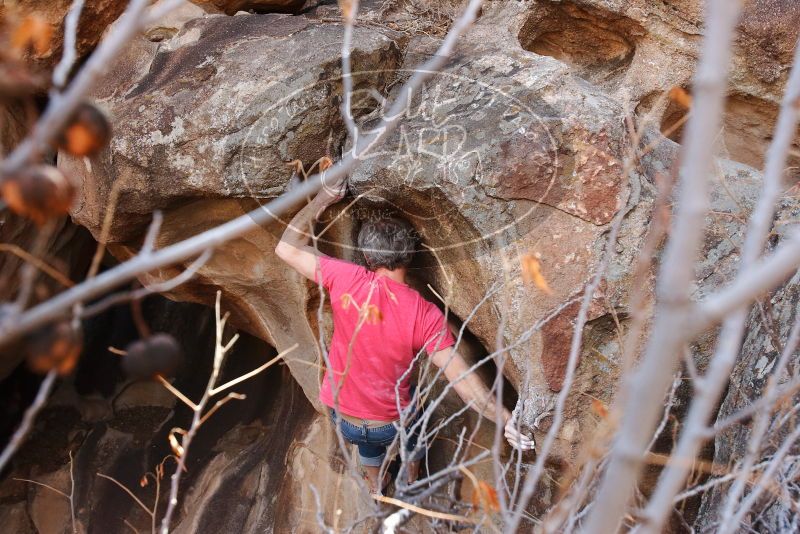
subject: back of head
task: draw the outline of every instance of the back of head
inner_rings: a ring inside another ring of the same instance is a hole
[[[368,268],[373,271],[381,267],[391,270],[409,265],[411,261],[418,242],[417,234],[412,225],[403,218],[395,216],[389,216],[367,220],[363,223],[359,232],[357,240],[358,247],[364,255]]]

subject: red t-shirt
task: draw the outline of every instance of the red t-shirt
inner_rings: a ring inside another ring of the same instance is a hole
[[[329,354],[331,369],[326,370],[320,392],[320,401],[334,408],[334,398],[331,381],[332,375],[339,386],[338,402],[341,413],[361,418],[385,421],[397,420],[398,416],[395,387],[399,378],[409,369],[415,356],[423,349],[429,354],[452,346],[456,343],[446,324],[443,313],[434,305],[409,286],[379,275],[358,265],[321,255],[319,261],[323,285],[328,291],[331,300],[333,319],[333,333]],[[405,408],[410,401],[409,388],[412,373],[408,372],[399,387],[400,407]],[[353,337],[363,313],[364,321]]]

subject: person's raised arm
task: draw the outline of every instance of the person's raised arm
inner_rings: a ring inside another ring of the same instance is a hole
[[[532,438],[522,433],[515,427],[509,410],[503,407],[498,421],[495,397],[477,374],[469,371],[470,367],[461,355],[450,347],[436,352],[431,356],[433,364],[442,369],[446,379],[451,382],[455,391],[462,400],[474,410],[496,423],[503,425],[506,439],[512,446],[524,450],[533,449],[535,445]]]
[[[294,216],[288,225],[275,249],[275,253],[285,262],[302,275],[315,282],[315,275],[317,268],[317,250],[310,245],[312,228],[313,224],[327,207],[341,199],[344,192],[344,181],[334,190],[327,187],[322,187],[318,194]]]

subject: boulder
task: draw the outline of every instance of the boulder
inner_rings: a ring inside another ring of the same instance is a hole
[[[248,15],[235,17],[211,16],[190,20],[176,36],[156,46],[141,38],[129,50],[133,57],[121,61],[101,83],[96,95],[97,103],[108,111],[115,123],[127,125],[115,135],[110,148],[87,166],[84,161],[61,156],[58,164],[84,184],[72,217],[98,236],[111,187],[119,187],[120,197],[112,232],[112,249],[122,257],[131,254],[155,207],[166,210],[165,224],[158,243],[161,247],[258,207],[253,200],[277,195],[286,189],[291,169],[286,163],[297,158],[309,164],[323,156],[337,154],[345,136],[336,104],[341,83],[337,76],[342,25],[314,23],[303,18],[274,15]],[[317,373],[313,367],[293,361],[316,359],[316,335],[308,327],[305,305],[306,286],[273,255],[276,229],[262,229],[230,244],[213,258],[197,278],[207,287],[222,286],[228,299],[238,302],[233,307],[240,326],[268,340],[281,350],[298,341],[300,348],[288,361],[310,398],[316,401]],[[368,74],[358,76],[356,86],[385,86],[399,59],[399,48],[392,38],[376,30],[357,28],[354,41],[354,69]],[[186,289],[183,297],[207,302],[212,293]]]
[[[574,72],[618,97],[630,109],[634,109],[649,122],[659,125],[664,134],[679,143],[682,130],[673,126],[686,112],[665,98],[665,92],[674,87],[690,88],[700,48],[703,29],[703,2],[695,0],[609,2],[605,0],[578,0],[556,1],[545,0],[515,14],[512,6],[505,6],[492,15],[512,30],[519,28],[517,36],[522,47],[535,53],[553,57],[571,66]],[[800,7],[792,0],[750,0],[745,4],[733,53],[728,101],[722,135],[721,155],[757,168],[761,167],[776,119],[778,107],[799,33]]]

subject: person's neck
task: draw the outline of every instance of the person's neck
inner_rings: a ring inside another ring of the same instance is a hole
[[[407,269],[404,267],[399,267],[393,270],[390,270],[384,267],[379,267],[374,271],[377,275],[384,276],[394,281],[401,283],[406,284],[406,277]]]

